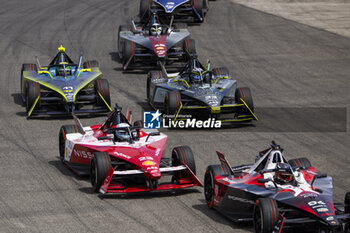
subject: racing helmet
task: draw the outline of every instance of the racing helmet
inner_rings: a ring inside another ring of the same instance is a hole
[[[292,170],[291,166],[287,163],[277,163],[276,168],[274,179],[276,183],[282,185],[291,184],[294,180],[293,170]]]
[[[162,32],[162,28],[160,24],[158,23],[153,23],[151,27],[150,32],[152,36],[157,36],[157,37],[161,35]]]
[[[193,59],[191,75],[190,76],[190,82],[194,84],[201,84],[203,83],[203,79],[202,72],[204,71],[201,67],[199,61],[197,59]]]
[[[125,123],[121,123],[116,125],[116,128],[114,132],[116,140],[116,141],[121,142],[126,142],[131,141],[130,128],[129,124]]]

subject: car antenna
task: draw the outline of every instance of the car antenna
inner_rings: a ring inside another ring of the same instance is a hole
[[[80,54],[79,61],[78,68],[81,68],[81,65],[83,53],[81,51]]]
[[[37,55],[35,55],[35,58],[39,68],[39,70],[41,70],[41,66]]]

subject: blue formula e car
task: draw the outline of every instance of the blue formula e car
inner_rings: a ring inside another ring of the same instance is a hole
[[[102,79],[102,75],[97,61],[87,61],[82,64],[82,57],[80,55],[79,64],[74,63],[70,57],[65,53],[65,49],[62,45],[58,48],[58,52],[48,66],[41,66],[37,58],[37,64],[23,64],[21,71],[21,96],[26,108],[27,118],[36,115],[57,115],[77,113],[98,113],[111,111],[111,100],[108,80]]]
[[[208,10],[208,0],[141,0],[140,3],[139,16],[141,22],[146,22],[151,15],[151,12],[157,11],[159,15],[163,18],[167,19],[168,21],[172,20],[190,23],[194,23],[203,22],[205,16]]]

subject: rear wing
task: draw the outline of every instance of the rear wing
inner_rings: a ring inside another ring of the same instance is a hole
[[[227,160],[226,159],[223,153],[219,151],[216,151],[217,154],[219,159],[222,166],[225,171],[229,171],[230,175],[234,175],[234,173],[231,166]]]

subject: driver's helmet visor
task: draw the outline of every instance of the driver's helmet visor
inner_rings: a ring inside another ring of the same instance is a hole
[[[291,181],[293,176],[291,173],[287,172],[277,172],[277,176],[281,179],[287,182]]]

